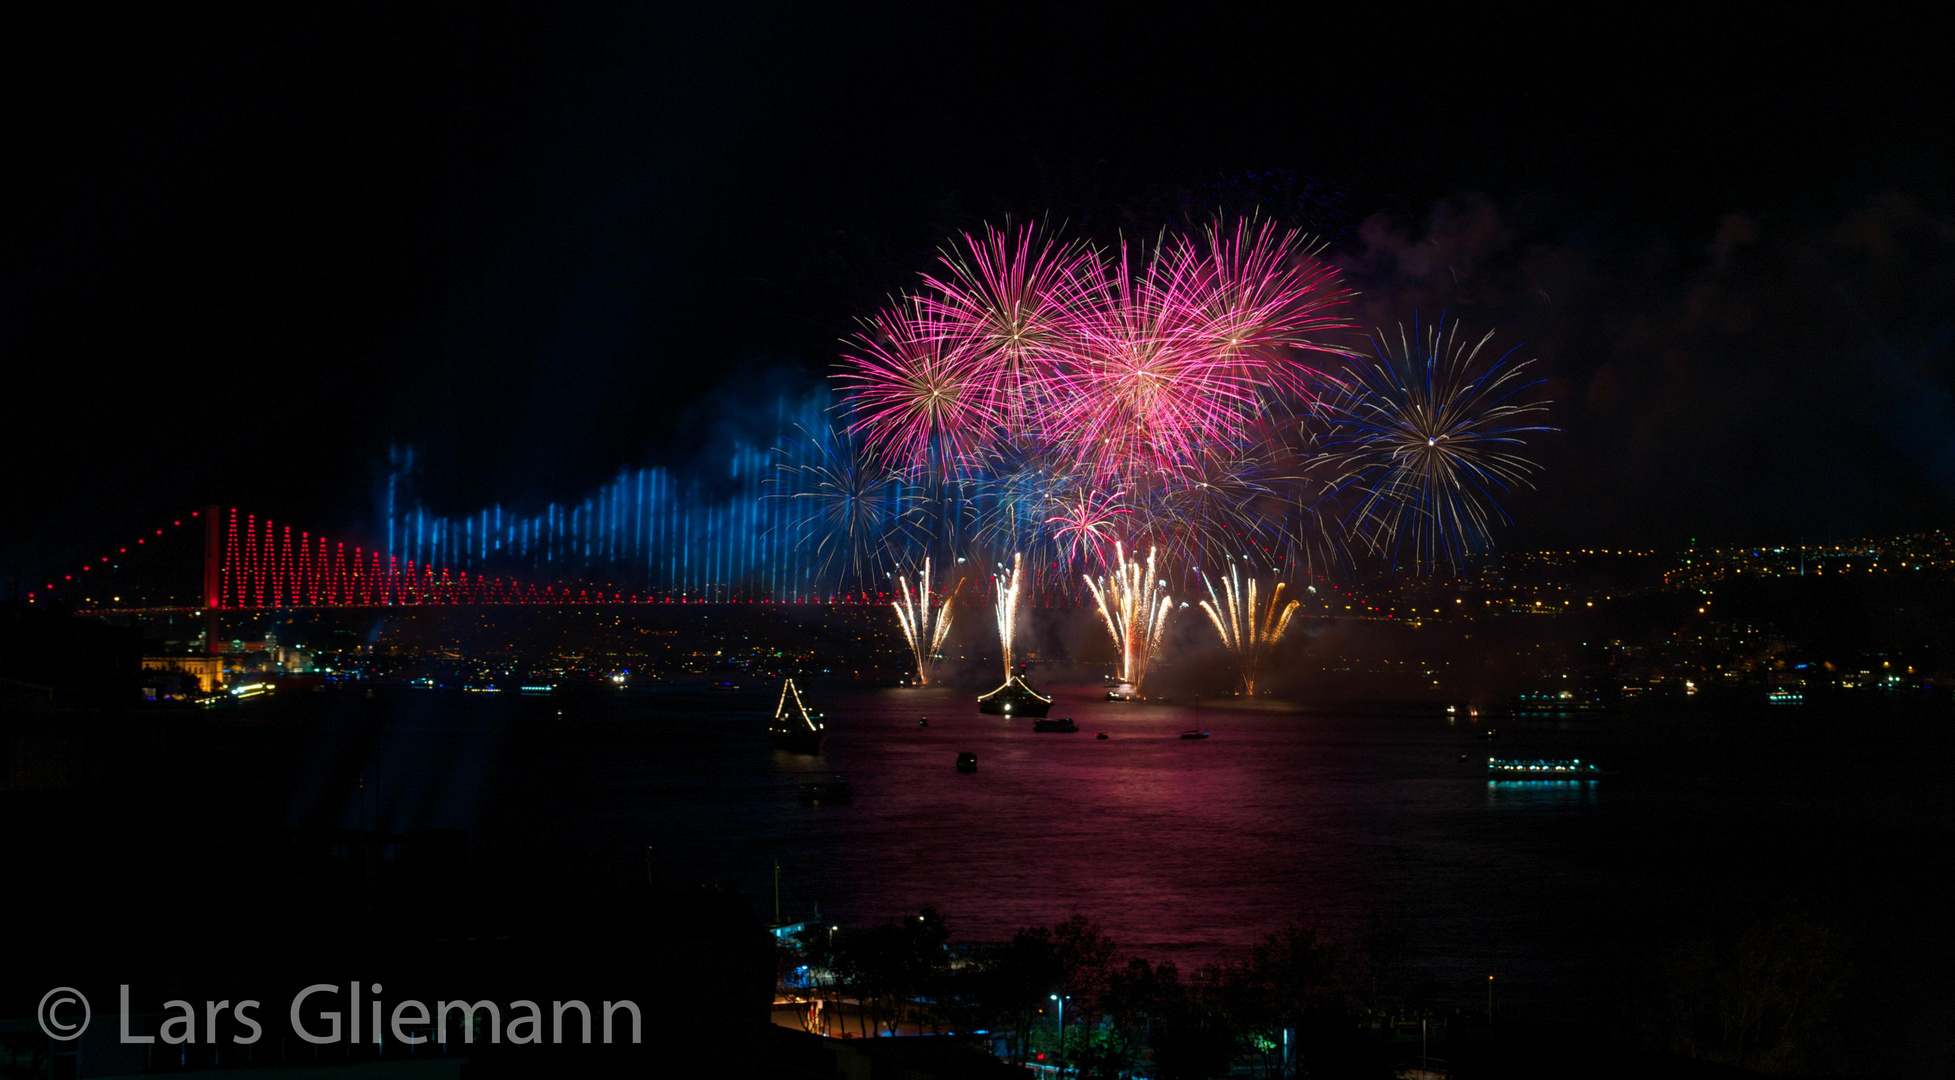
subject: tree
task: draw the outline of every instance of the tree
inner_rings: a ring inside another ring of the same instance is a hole
[[[1642,1018],[1645,1032],[1659,1048],[1681,1055],[1770,1073],[1824,1067],[1833,1010],[1843,995],[1845,975],[1841,949],[1831,929],[1811,921],[1803,911],[1791,906],[1749,923],[1728,937],[1698,936],[1668,951],[1658,962]]]
[[[1008,943],[986,949],[977,959],[977,969],[972,980],[973,994],[979,1005],[979,1011],[989,1028],[1010,1032],[1010,1055],[1015,1064],[1026,1061],[1031,1037],[1053,988],[1061,983],[1062,971],[1049,927],[1033,927],[1020,930]]]
[[[1164,1011],[1153,1033],[1153,1055],[1156,1074],[1163,1080],[1211,1080],[1228,1074],[1236,1056],[1241,1034],[1224,1003],[1221,987],[1225,973],[1218,969],[1207,968],[1197,971],[1185,989]]]

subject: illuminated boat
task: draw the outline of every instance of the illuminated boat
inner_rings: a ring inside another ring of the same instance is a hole
[[[958,754],[956,761],[956,771],[966,773],[976,772],[978,765],[977,757],[974,753],[964,752]]]
[[[1105,700],[1112,701],[1133,701],[1138,699],[1138,693],[1136,689],[1131,683],[1123,681],[1108,689]]]
[[[1038,694],[1020,676],[1012,676],[1006,683],[979,698],[978,703],[980,713],[991,715],[1045,717],[1054,699]]]
[[[1072,718],[1060,718],[1056,719],[1041,719],[1035,720],[1033,731],[1043,733],[1075,733],[1079,730]]]
[[[820,713],[807,708],[795,685],[790,678],[785,680],[775,715],[769,729],[774,744],[780,748],[799,753],[819,754],[825,738],[826,728]]]
[[[1593,780],[1601,775],[1600,769],[1592,762],[1585,762],[1580,759],[1512,759],[1488,757],[1488,779],[1498,781],[1568,781]]]

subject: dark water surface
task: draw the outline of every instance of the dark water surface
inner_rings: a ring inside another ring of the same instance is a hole
[[[1841,936],[1856,964],[1859,1004],[1925,1041],[1955,1013],[1948,976],[1952,739],[1950,717],[1864,718],[1799,713],[1589,715],[1497,723],[1499,739],[1438,711],[1379,715],[1105,703],[1064,689],[1052,715],[1076,717],[1079,734],[1034,734],[1029,721],[978,716],[970,691],[814,686],[810,697],[830,714],[831,742],[820,759],[772,750],[763,731],[776,687],[722,695],[675,687],[588,701],[400,693],[321,708],[287,781],[267,776],[267,792],[286,792],[285,819],[357,823],[346,770],[377,769],[381,827],[467,826],[477,866],[502,880],[546,882],[559,875],[642,873],[649,844],[656,872],[670,881],[720,881],[770,915],[772,863],[779,860],[788,916],[860,924],[936,905],[961,939],[992,940],[1082,911],[1133,952],[1190,966],[1225,959],[1295,916],[1310,916],[1354,935],[1377,917],[1399,927],[1445,1000],[1481,1002],[1490,973],[1504,1002],[1542,1010],[1603,1008],[1642,958],[1698,932],[1731,932],[1789,902]],[[1487,754],[1585,757],[1613,770],[1604,780],[1578,785],[1489,785],[1482,767]],[[800,782],[834,772],[853,782],[853,805],[809,807],[796,798]],[[954,772],[957,753],[978,754],[976,774]],[[1177,738],[1192,725],[1212,732],[1205,742]]]

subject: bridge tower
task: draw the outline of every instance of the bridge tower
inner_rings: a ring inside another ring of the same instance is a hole
[[[204,603],[207,653],[215,655],[220,651],[218,636],[218,608],[222,598],[221,540],[219,522],[219,508],[213,505],[204,507]]]

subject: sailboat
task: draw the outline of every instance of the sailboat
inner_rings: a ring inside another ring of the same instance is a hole
[[[820,713],[807,707],[792,679],[788,678],[784,682],[779,702],[769,730],[775,745],[792,753],[819,754],[825,739],[826,728]]]

